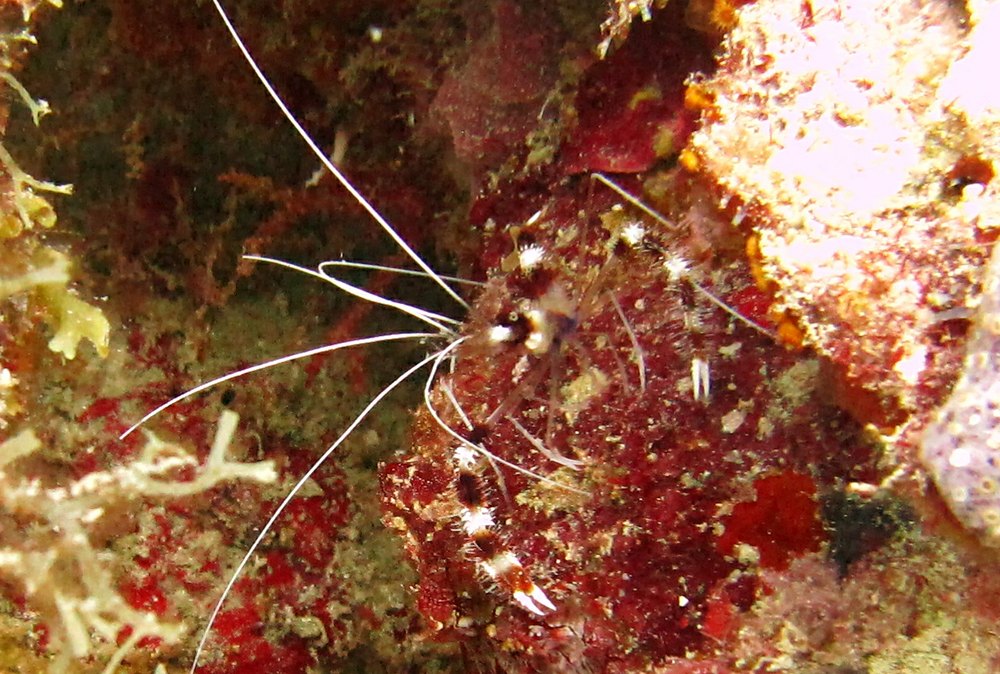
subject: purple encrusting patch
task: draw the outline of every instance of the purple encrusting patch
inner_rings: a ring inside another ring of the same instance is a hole
[[[987,545],[1000,547],[1000,246],[995,246],[982,283],[983,293],[968,342],[962,373],[947,400],[939,409],[923,436],[920,458],[934,480],[940,493],[956,517]]]

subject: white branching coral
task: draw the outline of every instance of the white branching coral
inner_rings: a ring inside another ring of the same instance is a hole
[[[9,184],[4,191],[4,196],[15,212],[4,212],[0,225],[0,238],[11,238],[25,231],[29,231],[38,227],[46,229],[51,228],[56,223],[56,214],[51,205],[41,194],[46,192],[68,195],[73,191],[72,185],[62,184],[36,179],[21,168],[4,146],[0,143],[0,164],[7,176]],[[45,100],[33,98],[27,90],[14,76],[10,71],[10,65],[5,58],[0,58],[0,79],[10,87],[30,110],[34,124],[38,126],[41,117],[52,111]]]
[[[61,354],[68,359],[74,359],[81,340],[86,339],[93,344],[99,355],[106,356],[109,348],[110,324],[100,309],[85,302],[74,295],[68,286],[70,279],[70,261],[64,254],[47,247],[41,247],[31,256],[26,269],[19,273],[6,276],[0,273],[0,301],[18,294],[31,292],[48,313],[48,321],[56,331],[48,345],[51,350]],[[0,265],[1,273],[5,266]]]
[[[135,461],[113,469],[91,473],[65,486],[52,487],[18,476],[13,464],[37,451],[42,444],[32,430],[26,430],[0,444],[0,574],[21,584],[30,605],[49,626],[56,657],[51,668],[53,672],[63,672],[73,658],[81,658],[112,649],[125,629],[130,636],[113,651],[103,672],[111,674],[131,649],[143,638],[155,637],[174,644],[184,632],[183,624],[164,622],[154,614],[134,608],[120,595],[108,561],[92,542],[91,531],[107,513],[149,498],[176,498],[195,494],[232,480],[249,480],[266,483],[277,479],[273,461],[245,463],[228,460],[227,453],[238,422],[238,414],[227,410],[222,413],[208,459],[199,466],[198,460],[179,445],[162,440],[149,431],[143,451]],[[194,478],[184,472],[196,468]]]
[[[76,297],[68,287],[70,262],[65,255],[41,244],[38,238],[40,230],[51,229],[57,222],[56,211],[44,195],[48,193],[72,195],[72,186],[37,179],[21,168],[4,145],[0,143],[0,244],[0,300],[23,293],[29,293],[46,311],[46,321],[56,330],[48,348],[72,360],[82,339],[90,341],[102,357],[107,354],[110,325],[101,310]],[[0,35],[0,82],[12,91],[29,110],[35,125],[50,111],[47,101],[34,98],[13,74],[15,45],[35,43],[33,36],[26,30],[14,35]],[[21,2],[26,22],[39,2]],[[49,1],[57,7],[61,3]]]

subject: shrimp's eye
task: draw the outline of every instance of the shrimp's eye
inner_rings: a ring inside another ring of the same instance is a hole
[[[523,343],[530,331],[527,319],[524,315],[514,311],[500,314],[489,331],[489,341],[493,344],[503,344],[507,343],[516,344]]]

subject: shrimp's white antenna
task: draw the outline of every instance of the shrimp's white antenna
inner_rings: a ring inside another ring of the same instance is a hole
[[[448,399],[453,408],[469,431],[473,431],[475,427],[457,399],[451,387],[450,382],[444,381],[441,386],[442,390]]]
[[[330,344],[260,363],[216,378],[201,384],[175,397],[148,413],[119,436],[120,440],[125,438],[148,421],[170,407],[194,395],[217,385],[248,374],[293,361],[346,348],[383,342],[419,339],[440,336],[436,333],[414,333],[393,333],[361,338]]]
[[[432,366],[431,375],[427,378],[424,389],[424,395],[425,407],[435,421],[447,434],[451,436],[462,446],[467,447],[483,456],[492,464],[502,465],[539,481],[561,489],[583,495],[590,496],[589,492],[571,486],[532,471],[500,457],[487,450],[482,444],[472,442],[461,435],[447,424],[434,407],[431,397],[431,388],[435,379],[436,373],[444,359],[467,338],[463,337],[454,341],[439,353]],[[498,473],[498,477],[502,480],[502,476]]]
[[[700,293],[707,299],[728,314],[768,338],[774,340],[778,338],[776,334],[740,313],[706,288],[692,279],[688,279],[694,289]]]
[[[340,267],[369,270],[374,271],[383,271],[401,275],[416,276],[429,279],[429,275],[422,271],[408,269],[384,265],[346,260],[330,260],[322,262],[319,268],[332,267]],[[437,276],[446,281],[454,283],[478,287],[482,287],[487,284],[479,281],[441,274]]]
[[[440,352],[428,356],[408,369],[374,396],[334,442],[324,452],[286,495],[274,511],[245,554],[231,575],[203,630],[189,673],[195,674],[209,636],[224,603],[232,591],[239,577],[257,550],[280,516],[303,487],[313,475],[332,454],[354,431],[357,427],[386,396],[418,370],[440,357]]]
[[[443,324],[460,325],[458,320],[404,303],[391,300],[335,278],[324,271],[324,263],[320,265],[319,272],[314,270],[279,259],[255,255],[244,255],[243,259],[269,263],[287,268],[320,279],[357,298],[375,304],[391,307],[424,322],[445,334],[450,334],[454,332]]]
[[[763,335],[771,339],[778,338],[774,333],[734,309],[713,293],[699,283],[688,274],[681,270],[687,280],[695,290],[718,307],[736,319]],[[595,172],[591,176],[619,195],[629,203],[664,225],[669,227],[674,225],[662,215],[613,181],[602,174]]]
[[[284,116],[322,164],[398,245],[418,266],[464,308],[468,308],[468,304],[413,250],[391,225],[352,184],[315,142],[287,106],[250,53],[221,3],[221,0],[211,0],[223,21],[229,33],[245,59],[269,95],[279,108]]]
[[[674,225],[662,215],[613,181],[602,174],[595,172],[591,176],[600,182],[616,193],[628,202],[642,211],[663,225],[670,227]]]
[[[540,453],[554,462],[567,467],[573,470],[579,470],[586,465],[586,462],[568,457],[554,450],[549,449],[544,443],[529,432],[517,419],[512,416],[508,416],[507,419],[522,436]]]
[[[641,392],[645,392],[646,388],[646,369],[644,353],[639,343],[638,338],[633,328],[627,318],[621,305],[616,296],[612,293],[608,293],[612,304],[622,324],[631,343],[636,359],[636,363]]]

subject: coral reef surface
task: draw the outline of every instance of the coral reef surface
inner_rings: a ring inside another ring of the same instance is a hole
[[[255,80],[209,2],[105,2],[4,4],[0,234],[0,665],[17,671],[186,672],[216,601],[257,532],[288,492],[378,392],[423,358],[425,375],[399,385],[302,485],[232,586],[201,651],[198,672],[448,671],[463,672],[991,672],[1000,668],[995,506],[995,270],[988,266],[996,236],[997,90],[982,80],[994,61],[1000,17],[996,1],[552,0],[226,3],[236,27],[282,97],[326,153],[433,267],[461,276],[457,303],[427,279],[392,271],[412,262],[303,145]],[[150,420],[144,433],[118,437],[149,410],[214,377],[310,347],[396,332],[382,345],[325,352],[209,387]],[[313,275],[242,257],[243,252],[298,263]],[[420,308],[406,313],[366,299],[377,294]],[[347,258],[379,267],[316,266]],[[341,281],[364,292],[336,293]]]

